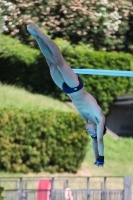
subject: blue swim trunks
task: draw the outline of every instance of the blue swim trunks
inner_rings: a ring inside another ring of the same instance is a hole
[[[79,85],[77,87],[71,88],[64,82],[62,88],[64,93],[65,92],[67,94],[73,93],[78,91],[83,88],[83,83],[80,77],[78,75]]]

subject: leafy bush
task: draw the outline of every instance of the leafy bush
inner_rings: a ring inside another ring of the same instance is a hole
[[[19,86],[27,88],[28,90],[43,93],[44,89],[46,93],[48,93],[46,91],[49,90],[49,86],[52,90],[52,85],[54,85],[54,83],[46,87],[46,83],[49,82],[50,77],[48,68],[44,58],[40,57],[40,51],[32,49],[27,46],[21,44],[16,40],[13,39],[8,36],[1,35],[0,40],[0,47],[1,45],[0,52],[0,64],[1,62],[0,69],[0,80],[5,83],[10,84],[15,84]]]
[[[106,49],[109,51],[115,51],[113,50],[122,51],[122,50],[129,51],[133,51],[133,46],[132,37],[133,35],[131,27],[133,13],[132,10],[132,2],[129,0],[116,0],[118,1],[110,0],[95,0],[91,1],[85,0],[81,1],[77,0],[61,0],[35,0],[37,1],[25,0],[24,2],[20,0],[13,0],[10,2],[5,0],[1,2],[1,12],[3,16],[5,21],[5,25],[3,27],[5,34],[10,34],[11,36],[19,38],[23,43],[29,43],[32,45],[36,44],[29,36],[26,30],[25,25],[29,23],[36,23],[45,28],[53,35],[53,38],[60,37],[70,40],[73,43],[83,42],[90,45],[93,45],[96,50]]]
[[[0,35],[3,31],[4,21],[2,14],[0,12]]]
[[[0,40],[0,46],[2,47],[0,50],[0,59],[1,63],[0,70],[0,81],[11,84],[16,84],[24,87],[32,91],[52,96],[64,101],[69,99],[59,88],[57,88],[51,78],[48,66],[43,55],[37,50],[33,50],[28,47],[18,43],[14,40],[6,36],[2,36]],[[81,44],[74,46],[70,45],[70,43],[65,41],[61,39],[56,39],[55,42],[60,48],[66,60],[72,68],[110,69],[115,70],[133,70],[133,60],[131,54],[118,53],[100,52],[94,51],[87,46],[81,43]],[[132,85],[132,79],[125,77],[117,77],[89,75],[80,75],[84,83],[85,89],[95,97],[102,108],[105,114],[107,114],[109,110],[109,107],[117,95],[125,94],[129,89]]]
[[[45,25],[54,38],[59,37],[70,40],[74,44],[82,41],[83,43],[94,46],[95,50],[119,51],[124,50],[125,46],[126,34],[125,34],[129,27],[128,23],[129,19],[129,13],[133,14],[131,9],[132,5],[132,2],[127,0],[127,1],[120,0],[116,1],[100,0],[87,1],[89,0],[79,1],[78,0],[74,1],[70,0],[66,1],[55,0],[57,1],[49,1],[47,6],[47,10],[43,14],[42,18],[40,20],[43,26]]]
[[[17,110],[19,109],[12,110],[9,108],[0,111],[0,136],[1,140],[0,147],[0,152],[1,156],[0,163],[0,168],[1,170],[17,172],[27,172],[31,171],[35,172],[44,171],[57,172],[57,171],[61,172],[65,171],[72,172],[76,172],[80,165],[85,155],[86,151],[86,146],[88,143],[88,136],[85,130],[85,126],[84,122],[79,115],[73,112],[64,112],[49,110],[23,110]]]
[[[5,199],[3,195],[4,189],[3,187],[0,187],[0,200],[4,200]]]
[[[133,59],[131,55],[129,54],[122,53],[100,52],[94,51],[83,44],[72,46],[67,42],[64,41],[60,39],[56,39],[55,41],[56,43],[60,48],[65,58],[69,64],[72,68],[78,68],[83,69],[81,68],[92,69],[97,69],[118,70],[133,70]],[[133,82],[133,78],[122,77],[114,76],[108,76],[86,75],[80,75],[84,83],[84,85],[85,89],[95,97],[102,108],[105,114],[107,114],[110,106],[117,95],[125,94],[132,86]],[[68,100],[68,98],[64,93],[60,93],[60,94],[59,98],[62,100]]]

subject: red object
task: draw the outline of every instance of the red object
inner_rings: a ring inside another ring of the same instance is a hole
[[[49,200],[50,198],[51,184],[51,180],[40,180],[38,184],[38,187],[37,200]]]

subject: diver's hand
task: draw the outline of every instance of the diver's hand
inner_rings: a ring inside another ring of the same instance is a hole
[[[94,164],[95,165],[99,167],[104,167],[104,156],[98,156],[98,157]]]

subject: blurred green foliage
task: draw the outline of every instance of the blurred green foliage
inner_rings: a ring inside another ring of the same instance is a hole
[[[8,36],[1,35],[0,42],[1,49],[0,50],[0,64],[1,62],[0,71],[0,81],[4,83],[15,84],[24,87],[29,90],[33,92],[49,95],[64,101],[69,99],[67,95],[65,94],[56,86],[51,78],[48,66],[43,55],[37,50],[32,49],[26,46],[21,44],[15,40],[12,39]],[[133,70],[133,57],[129,54],[121,53],[101,52],[93,51],[93,49],[82,43],[78,45],[73,46],[68,42],[61,39],[56,39],[55,42],[60,48],[63,55],[66,60],[71,67],[74,68],[108,69],[117,70]],[[132,86],[132,78],[122,77],[116,77],[89,75],[80,75],[83,80],[85,89],[95,97],[102,108],[105,114],[107,114],[109,110],[109,107],[112,103],[114,99],[117,95],[126,94]]]
[[[19,38],[23,43],[27,43],[33,46],[35,45],[35,42],[30,38],[25,26],[30,23],[36,23],[42,27],[48,30],[49,34],[51,34],[53,38],[60,37],[68,40],[75,44],[82,41],[82,42],[91,46],[94,46],[95,50],[112,51],[123,51],[133,52],[133,41],[132,43],[133,33],[131,27],[133,12],[133,6],[132,1],[128,0],[116,0],[118,1],[110,0],[80,0],[82,1],[76,0],[38,0],[34,1],[28,0],[23,1],[19,0],[10,0],[10,2],[5,0],[1,2],[1,12],[4,17],[5,22],[4,31],[5,34],[10,34],[11,36]]]
[[[0,12],[0,35],[3,31],[4,21],[2,14]]]
[[[64,42],[59,39],[60,40],[56,40],[56,42],[59,46],[65,58],[69,64],[72,68],[80,68],[80,69],[84,68],[97,69],[118,70],[133,70],[133,59],[131,55],[129,54],[122,53],[102,52],[94,51],[90,49],[85,45],[84,44],[80,44],[75,46],[71,46],[68,42]],[[122,77],[114,76],[107,76],[87,75],[80,75],[84,83],[84,85],[85,89],[95,97],[102,108],[105,114],[107,114],[109,110],[109,107],[112,103],[114,99],[117,95],[126,94],[132,87],[133,82],[133,78]],[[67,99],[64,93],[63,94],[62,92],[61,97],[62,100]]]
[[[4,188],[0,186],[0,200],[4,200],[5,199],[3,195],[4,189]]]
[[[64,112],[51,110],[25,109],[12,109],[8,108],[6,109],[1,109],[0,114],[0,140],[1,138],[0,153],[1,157],[0,162],[0,169],[4,171],[21,172],[38,172],[42,171],[57,172],[61,172],[65,171],[72,172],[76,172],[80,165],[83,160],[86,153],[86,146],[89,140],[89,137],[85,130],[85,125],[83,120],[77,113],[71,112]]]
[[[47,65],[44,59],[40,57],[40,53],[38,50],[32,49],[30,47],[23,45],[19,42],[18,41],[13,39],[9,36],[7,36],[1,35],[0,40],[0,47],[1,45],[0,52],[0,64],[1,62],[0,69],[0,80],[5,83],[10,84],[15,84],[19,86],[24,87],[31,91],[39,92],[43,92],[44,89],[47,94],[47,90],[49,90],[49,86],[50,88],[53,86],[47,85],[47,89],[46,88],[45,86],[47,81],[49,82],[50,77],[48,68],[47,66],[45,71],[45,65]]]

